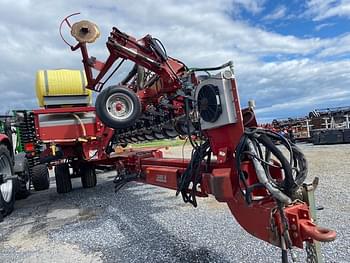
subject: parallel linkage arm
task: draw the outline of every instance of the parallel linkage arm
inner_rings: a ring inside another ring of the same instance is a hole
[[[148,35],[138,40],[120,31],[114,27],[106,44],[109,51],[109,55],[105,62],[102,62],[93,57],[89,57],[88,51],[85,43],[79,43],[75,46],[71,48],[74,51],[80,48],[83,60],[84,68],[87,78],[88,83],[87,88],[96,91],[101,91],[103,83],[101,81],[114,64],[119,58],[133,61],[136,64],[156,73],[166,85],[164,88],[168,92],[172,92],[180,88],[181,84],[179,78],[184,72],[185,65],[176,60],[166,56],[152,36]],[[92,69],[99,71],[98,75],[94,79]]]

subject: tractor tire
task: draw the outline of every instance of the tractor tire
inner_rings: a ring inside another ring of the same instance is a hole
[[[35,166],[32,169],[32,176],[31,181],[35,191],[40,191],[49,189],[50,183],[49,172],[46,164],[40,164]]]
[[[65,163],[61,164],[56,165],[54,170],[55,172],[56,187],[57,193],[67,193],[71,191],[72,190],[72,186],[69,169],[69,165]]]
[[[141,104],[139,99],[135,93],[131,90],[125,87],[121,86],[110,86],[101,92],[97,97],[95,105],[97,115],[106,126],[116,129],[125,128],[132,126],[136,122],[139,117],[141,113]]]
[[[13,176],[13,170],[12,159],[9,151],[5,145],[0,145],[0,173],[2,176],[2,181],[0,181],[0,214],[1,212],[0,218],[10,214],[14,210],[15,196],[15,180],[11,178],[12,179],[6,179]]]
[[[93,166],[89,165],[88,165],[81,167],[81,180],[83,188],[91,188],[96,186],[97,182],[96,172]]]
[[[17,179],[17,186],[16,199],[18,200],[27,198],[30,194],[30,184],[31,186],[30,174],[29,165],[27,160],[25,160],[24,163],[24,171],[18,174]]]

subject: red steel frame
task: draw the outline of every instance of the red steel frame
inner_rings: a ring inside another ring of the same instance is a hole
[[[220,127],[206,130],[205,134],[210,142],[211,149],[217,160],[211,161],[209,170],[201,173],[200,191],[195,194],[205,197],[212,193],[219,202],[226,202],[233,215],[241,226],[248,232],[254,236],[277,246],[281,246],[280,238],[283,230],[283,224],[279,213],[276,213],[277,204],[275,200],[266,190],[253,192],[253,195],[265,197],[260,201],[256,201],[248,205],[239,189],[240,184],[235,159],[235,149],[244,131],[243,120],[236,83],[234,78],[231,83],[237,122]],[[106,44],[110,54],[105,62],[89,58],[85,43],[80,43],[71,50],[81,49],[84,66],[88,81],[88,88],[99,92],[103,85],[100,81],[118,58],[128,59],[154,72],[160,76],[163,83],[161,90],[150,89],[142,92],[152,94],[146,99],[155,99],[165,93],[171,93],[179,89],[181,85],[179,78],[184,72],[184,65],[171,57],[167,61],[163,61],[149,48],[151,36],[148,35],[138,40],[114,28]],[[141,175],[138,181],[171,189],[177,189],[177,182],[189,161],[180,159],[167,159],[162,157],[162,153],[157,150],[144,149],[135,151],[129,151],[118,154],[106,155],[105,150],[115,131],[107,127],[96,117],[95,125],[90,129],[96,133],[90,138],[76,138],[75,142],[53,141],[51,143],[60,143],[67,151],[66,159],[74,156],[74,151],[69,151],[78,143],[82,145],[84,158],[88,159],[88,151],[92,149],[98,149],[98,158],[90,161],[113,164],[118,168],[125,168],[131,173],[136,173]],[[292,241],[292,245],[302,248],[304,241],[329,241],[334,240],[336,235],[334,231],[320,228],[313,223],[310,214],[308,205],[303,202],[295,202],[283,209],[290,227],[288,230]],[[36,118],[35,124],[38,138],[42,137],[43,130],[40,126],[37,116],[41,114],[69,112],[79,112],[94,111],[94,107],[81,107],[83,108],[34,110]],[[258,180],[251,160],[242,164],[242,170],[247,171],[249,182],[254,183]],[[270,174],[276,179],[282,178],[281,169],[273,169]],[[92,68],[100,71],[95,79],[92,74]],[[144,95],[138,94],[142,101]],[[66,17],[65,21],[70,25]],[[257,123],[254,119],[251,123]]]
[[[51,146],[59,146],[64,155],[59,158],[62,159],[69,159],[78,158],[82,161],[92,162],[96,164],[116,165],[120,164],[119,160],[124,160],[124,165],[133,169],[135,169],[135,163],[138,158],[155,157],[162,157],[162,153],[156,149],[139,149],[138,151],[130,150],[124,150],[124,152],[119,154],[107,154],[106,151],[108,144],[115,133],[114,129],[105,126],[95,114],[94,123],[84,124],[87,136],[83,136],[81,129],[81,125],[77,122],[71,125],[59,125],[43,127],[40,121],[40,116],[47,115],[83,113],[95,113],[95,107],[88,106],[86,107],[77,107],[55,108],[41,109],[33,110],[36,137],[38,141],[47,146],[45,150],[41,154],[42,158],[56,154],[52,150]],[[91,157],[90,151],[97,151],[96,156]],[[81,148],[80,152],[75,151],[76,148]]]
[[[59,144],[63,151],[66,159],[76,157],[77,153],[73,150],[78,144],[82,144],[83,156],[78,156],[86,160],[90,159],[89,151],[93,150],[93,151],[97,150],[97,155],[90,161],[107,159],[108,157],[105,151],[108,143],[114,134],[114,130],[105,126],[96,115],[95,117],[95,121],[89,125],[84,125],[88,136],[83,136],[81,132],[81,128],[79,123],[72,125],[67,125],[48,127],[42,127],[39,120],[41,115],[56,114],[71,114],[85,112],[95,112],[95,107],[71,107],[69,108],[60,108],[42,109],[34,110],[34,118],[36,135],[39,140],[49,145]],[[49,154],[49,149],[43,154]]]
[[[276,201],[271,197],[259,202],[253,202],[249,207],[239,189],[239,181],[234,159],[235,148],[243,132],[243,119],[238,99],[238,95],[235,81],[232,80],[232,89],[237,117],[237,123],[231,124],[206,131],[213,153],[218,159],[211,162],[209,171],[201,174],[202,178],[197,196],[206,197],[211,193],[220,202],[226,202],[232,213],[240,225],[248,232],[254,236],[280,247],[280,238],[282,226],[279,214],[273,212],[276,208]],[[96,116],[96,121],[91,129],[93,136],[71,140],[55,140],[45,141],[49,144],[58,144],[62,147],[64,154],[63,158],[71,158],[78,157],[74,149],[79,143],[83,150],[82,158],[98,164],[116,165],[116,169],[125,168],[131,173],[142,174],[138,181],[175,190],[177,189],[177,183],[182,173],[188,165],[189,160],[164,158],[159,150],[153,149],[144,149],[133,151],[128,151],[118,154],[107,155],[105,151],[108,143],[114,133],[113,129],[106,127]],[[294,226],[289,232],[294,246],[303,248],[303,241],[317,240],[322,241],[329,241],[335,239],[335,232],[317,227],[312,221],[307,204],[300,202],[287,206],[284,210],[290,224]],[[51,131],[40,127],[39,116],[43,114],[53,114],[87,112],[94,112],[94,107],[78,107],[74,108],[44,109],[34,111],[37,136],[39,140],[50,136],[54,138],[68,127],[55,127],[50,135],[46,133]],[[244,162],[242,169],[247,172],[252,183],[257,181],[254,168],[251,162]],[[89,153],[91,149],[97,150],[99,154],[96,158],[89,160]],[[278,168],[272,171],[273,178],[281,178],[281,172]],[[266,195],[269,193],[260,191],[257,195]],[[49,154],[46,150],[45,154]]]

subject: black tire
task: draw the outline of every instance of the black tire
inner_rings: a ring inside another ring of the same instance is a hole
[[[50,183],[49,172],[46,164],[40,164],[35,166],[32,169],[32,176],[31,181],[35,191],[40,191],[49,189]]]
[[[14,208],[15,198],[15,188],[16,188],[14,179],[5,179],[8,177],[13,175],[13,170],[12,159],[9,151],[5,145],[0,145],[0,173],[2,176],[3,181],[0,185],[0,214],[1,212],[0,218],[4,216],[8,215],[12,212]]]
[[[17,175],[17,186],[16,199],[18,200],[27,198],[30,194],[30,186],[31,182],[30,177],[30,173],[28,161],[25,158],[24,165],[24,171]]]
[[[96,172],[93,166],[89,165],[86,165],[81,167],[81,180],[83,188],[91,188],[96,186],[97,182]]]
[[[111,86],[101,92],[97,97],[95,105],[96,109],[96,113],[103,123],[109,127],[116,129],[126,128],[131,126],[135,124],[141,113],[141,105],[140,101],[135,93],[131,90],[127,88],[120,86]],[[113,110],[113,108],[118,106],[112,103],[118,101],[118,99],[122,108],[120,109]],[[125,112],[122,112],[124,108]]]
[[[64,164],[59,164],[55,166],[55,173],[56,187],[57,193],[67,193],[71,191],[72,190],[72,186],[69,169],[69,165],[66,163],[62,163]]]

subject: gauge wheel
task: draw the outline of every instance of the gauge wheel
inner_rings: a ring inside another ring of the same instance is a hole
[[[67,193],[71,191],[72,190],[72,186],[70,174],[69,167],[68,163],[62,163],[57,165],[56,164],[54,171],[55,172],[56,188],[57,193]]]
[[[93,166],[88,164],[84,164],[81,168],[81,180],[83,188],[90,188],[95,187],[97,183],[96,172]]]
[[[31,182],[35,190],[36,191],[40,191],[49,189],[50,185],[50,183],[49,172],[46,164],[41,164],[34,166],[32,169],[32,175]]]
[[[131,90],[125,87],[121,86],[111,86],[101,92],[98,96],[95,103],[97,116],[101,119],[101,121],[109,127],[116,129],[126,128],[131,126],[135,124],[139,117],[141,113],[141,104],[136,94]]]

